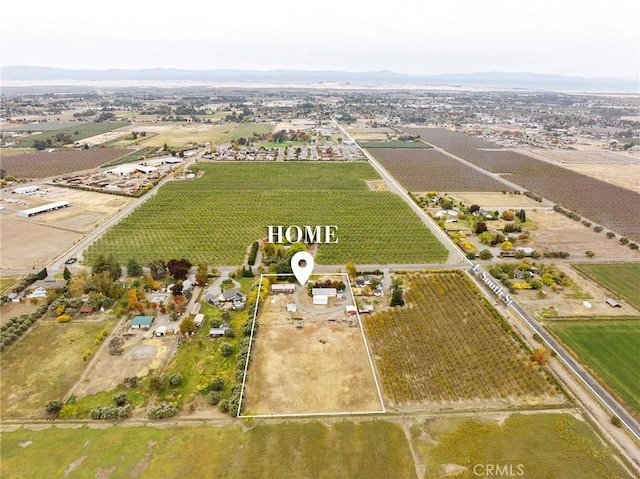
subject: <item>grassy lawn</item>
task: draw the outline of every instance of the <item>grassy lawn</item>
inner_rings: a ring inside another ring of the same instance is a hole
[[[593,278],[607,288],[624,298],[637,308],[640,309],[640,278],[640,263],[633,263],[631,264],[579,264],[574,265],[575,268]]]
[[[88,364],[82,358],[83,352],[88,349],[94,351],[98,348],[92,342],[102,329],[112,330],[116,320],[100,321],[101,322],[59,324],[55,323],[39,324],[31,331],[0,356],[0,365],[2,372],[0,379],[0,412],[3,418],[34,417],[45,417],[44,404],[50,400],[61,400],[78,379]]]
[[[33,148],[1,148],[0,151],[0,157],[7,156],[12,156],[30,153],[34,153],[36,150]]]
[[[269,134],[274,131],[275,125],[271,123],[241,123],[224,135],[218,138],[217,143],[229,143],[240,138],[246,138],[248,139],[253,136],[253,133],[264,134]]]
[[[234,124],[217,125],[202,123],[171,123],[172,128],[157,135],[138,143],[141,146],[145,146],[162,147],[165,143],[170,147],[182,147],[188,144],[218,143],[218,139],[234,129]]]
[[[579,321],[568,320],[564,321],[547,321],[547,327],[567,345],[577,356],[600,376],[634,408],[636,412],[640,414],[640,320],[595,320]]]
[[[105,430],[89,429],[49,429],[38,431],[25,430],[3,433],[0,467],[0,475],[16,479],[38,477],[64,477],[65,471],[72,470],[70,477],[130,477],[149,478],[190,477],[242,477],[247,479],[316,478],[336,478],[399,479],[417,477],[407,438],[399,425],[385,421],[354,422],[345,420],[326,426],[318,422],[296,422],[256,426],[248,430],[236,425],[221,427],[204,426],[166,429],[147,427],[113,427]]]
[[[425,479],[448,477],[445,473],[447,465],[463,466],[459,472],[450,476],[460,479],[471,479],[479,477],[492,477],[484,474],[486,465],[511,466],[511,470],[498,477],[514,477],[556,479],[576,478],[587,479],[621,479],[630,477],[614,458],[612,448],[604,445],[587,424],[567,414],[546,414],[524,415],[514,414],[507,418],[502,425],[498,421],[473,418],[429,420],[411,427],[410,431],[420,459],[426,467]]]
[[[7,289],[17,281],[17,278],[10,278],[4,277],[0,279],[0,292],[3,292]]]
[[[337,225],[339,243],[319,245],[316,260],[319,264],[343,264],[350,260],[363,264],[416,263],[443,262],[447,256],[445,249],[399,196],[387,191],[370,191],[364,181],[379,178],[371,166],[363,163],[325,164],[293,163],[198,163],[205,175],[197,179],[166,183],[157,194],[107,232],[87,250],[85,258],[89,263],[96,254],[113,254],[123,263],[133,256],[142,264],[156,258],[188,257],[195,264],[202,262],[215,265],[240,265],[250,243],[267,236],[267,225]]]

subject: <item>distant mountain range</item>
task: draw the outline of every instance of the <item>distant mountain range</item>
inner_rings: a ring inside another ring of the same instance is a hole
[[[29,66],[8,66],[0,68],[1,82],[12,81],[28,82],[34,81],[40,84],[47,81],[59,83],[64,81],[83,82],[108,81],[161,81],[241,84],[245,83],[300,84],[336,83],[349,84],[354,86],[417,85],[506,88],[515,89],[621,92],[640,92],[640,79],[594,78],[528,73],[513,73],[495,72],[446,74],[425,76],[404,74],[387,71],[355,72],[335,71],[277,70],[266,71],[221,69],[209,70],[191,70],[158,68],[134,70],[119,69],[99,70],[75,70]]]

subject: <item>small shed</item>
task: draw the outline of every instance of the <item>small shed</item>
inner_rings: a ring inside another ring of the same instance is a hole
[[[134,329],[142,329],[149,330],[154,320],[154,316],[136,316],[132,319],[131,328]]]
[[[293,313],[297,312],[297,305],[294,303],[291,303],[287,304],[287,311],[291,313]]]
[[[357,313],[357,309],[355,306],[351,305],[347,305],[345,309],[346,309],[346,314],[351,315],[356,315]]]
[[[195,326],[199,328],[200,327],[201,327],[204,321],[205,317],[206,316],[202,313],[197,313],[194,319]]]
[[[80,314],[89,315],[93,313],[94,312],[94,308],[91,306],[87,306],[89,305],[80,307],[79,312]]]
[[[612,307],[616,307],[621,308],[622,306],[622,305],[618,303],[618,302],[611,298],[607,298],[606,301],[607,304]]]
[[[161,326],[159,327],[158,327],[155,333],[155,336],[160,337],[162,337],[166,335],[167,333],[167,326]]]

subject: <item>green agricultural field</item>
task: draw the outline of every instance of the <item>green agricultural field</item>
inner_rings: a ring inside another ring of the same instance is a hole
[[[88,348],[95,352],[98,347],[92,342],[102,329],[111,330],[116,320],[95,322],[59,324],[55,322],[39,323],[33,330],[0,355],[0,366],[3,372],[0,376],[0,414],[3,419],[45,416],[44,404],[50,400],[61,400],[82,374],[88,364],[81,357]]]
[[[217,143],[230,143],[241,138],[245,138],[249,139],[254,133],[261,134],[269,134],[274,131],[275,125],[271,123],[241,123],[227,133],[217,139]]]
[[[599,439],[588,424],[568,414],[550,414],[523,415],[515,414],[507,417],[502,424],[495,420],[485,420],[477,418],[425,420],[410,427],[410,433],[420,461],[425,465],[425,479],[435,479],[445,477],[454,477],[458,479],[474,479],[480,477],[512,477],[558,479],[574,478],[589,479],[622,479],[631,477],[614,457],[615,451]],[[500,466],[503,472],[499,474],[487,474],[489,465]]]
[[[45,140],[49,138],[54,138],[56,134],[63,133],[70,133],[74,142],[78,142],[87,138],[105,133],[126,126],[130,125],[130,121],[119,121],[115,122],[100,122],[102,123],[91,122],[79,124],[72,124],[68,127],[51,131],[19,138],[16,142],[19,147],[32,147],[35,140]]]
[[[317,421],[258,425],[246,430],[238,425],[219,427],[204,426],[163,428],[145,427],[113,427],[106,429],[81,428],[75,429],[52,428],[36,431],[25,429],[2,433],[2,446],[0,458],[0,476],[14,479],[67,477],[110,477],[165,478],[186,477],[265,479],[296,478],[342,478],[393,479],[416,478],[415,466],[408,441],[400,425],[387,421],[353,421],[344,420],[327,426]]]
[[[153,197],[107,232],[88,249],[84,259],[89,264],[97,254],[112,254],[123,263],[133,256],[142,264],[157,258],[167,259],[187,256],[194,264],[241,265],[249,244],[267,236],[267,225],[337,225],[339,243],[319,245],[316,260],[320,264],[344,264],[349,260],[362,264],[417,263],[440,263],[446,260],[447,252],[422,222],[397,195],[387,191],[370,191],[364,181],[379,178],[371,166],[363,163],[325,164],[291,163],[197,163],[205,174],[197,179],[169,182]]]
[[[629,264],[589,264],[573,265],[580,271],[593,278],[604,286],[627,300],[637,308],[640,309],[640,263],[633,263]]]
[[[640,320],[588,320],[582,321],[566,320],[564,321],[548,321],[546,326],[586,364],[608,383],[640,415]]]

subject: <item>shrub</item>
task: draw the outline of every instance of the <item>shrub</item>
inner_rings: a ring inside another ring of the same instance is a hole
[[[594,226],[593,230],[598,233],[603,231],[603,227],[599,225],[595,225],[597,226]]]
[[[627,245],[629,243],[629,239],[625,237],[622,237],[619,239],[619,243],[622,245]]]
[[[234,350],[234,348],[232,344],[225,342],[220,345],[220,351],[222,355],[222,356],[227,357],[233,354]]]
[[[160,419],[174,416],[178,414],[178,409],[173,405],[163,402],[158,405],[147,408],[147,416],[152,419]]]
[[[69,419],[75,417],[77,413],[78,407],[76,406],[78,405],[66,403],[61,409],[59,414],[60,418],[67,419]]]
[[[548,352],[546,348],[537,348],[532,351],[531,356],[532,361],[541,366],[545,364],[547,364],[546,363],[548,359]]]
[[[614,232],[609,231],[609,232],[606,233],[607,238],[611,239],[615,237],[616,236]]]
[[[220,391],[224,389],[225,383],[224,379],[220,377],[217,377],[212,380],[211,385],[211,389],[214,391]]]
[[[501,217],[506,221],[513,221],[515,218],[515,212],[512,210],[506,210],[502,213]]]
[[[66,323],[70,322],[72,318],[71,317],[70,315],[61,315],[57,317],[57,321],[60,323]]]
[[[58,414],[61,410],[64,405],[63,401],[57,400],[51,400],[53,401],[48,401],[45,406],[46,411],[51,414]]]
[[[618,428],[622,427],[622,422],[618,416],[614,415],[613,414],[610,418],[610,420],[611,424]]]
[[[486,249],[484,249],[480,251],[479,254],[480,259],[487,260],[493,258],[493,255],[490,250]]]
[[[112,406],[100,406],[95,408],[91,410],[90,415],[92,419],[97,420],[121,420],[125,419],[130,416],[132,408],[130,404],[126,404],[122,406],[110,405]]]
[[[178,386],[183,383],[183,378],[181,374],[179,373],[173,373],[169,378],[169,384],[172,386]]]
[[[221,393],[218,391],[212,391],[207,394],[206,399],[207,403],[211,405],[218,405],[218,404],[221,400]]]
[[[126,392],[122,392],[115,394],[112,398],[112,399],[115,405],[121,407],[127,404],[128,400]]]
[[[229,407],[228,400],[224,399],[223,399],[218,403],[218,407],[221,412],[225,413],[229,411]]]

